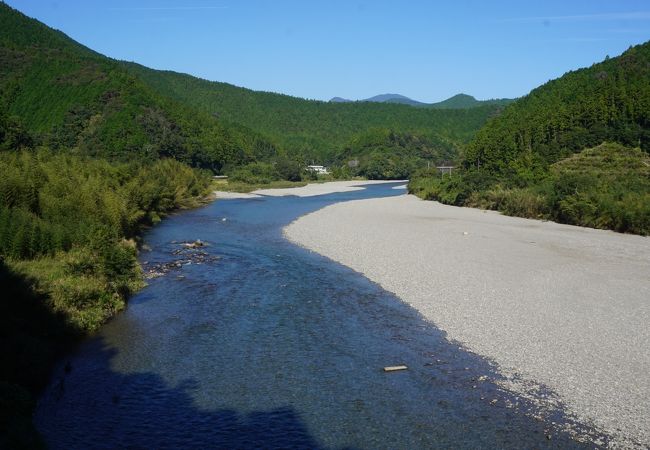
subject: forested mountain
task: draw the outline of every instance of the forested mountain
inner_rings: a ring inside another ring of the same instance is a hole
[[[375,128],[387,128],[417,134],[425,137],[430,136],[458,145],[468,142],[481,125],[499,110],[498,105],[489,105],[469,110],[456,110],[442,111],[397,104],[362,102],[341,103],[306,100],[275,93],[253,91],[225,83],[213,82],[174,72],[153,70],[134,63],[124,63],[130,72],[159,92],[172,97],[178,101],[209,113],[218,118],[242,124],[270,138],[287,152],[288,156],[306,161],[317,160],[324,162],[335,160],[338,152],[358,133]]]
[[[463,161],[464,171],[443,179],[424,174],[412,182],[412,189],[423,196],[459,205],[475,205],[500,209],[513,214],[538,217],[547,217],[564,222],[641,233],[650,233],[650,185],[647,181],[647,155],[650,150],[650,42],[630,48],[619,56],[567,74],[540,87],[505,108],[499,116],[491,119],[476,135],[465,150]],[[616,143],[629,147],[626,151],[615,145],[601,146],[584,155],[598,155],[598,167],[591,165],[595,158],[571,156],[604,142]],[[607,167],[617,161],[630,161],[629,171],[616,170],[607,176]],[[556,176],[570,165],[572,169],[563,179]],[[610,180],[605,184],[599,183],[604,179]],[[583,170],[575,169],[584,164]],[[628,183],[632,179],[641,181]]]
[[[480,165],[492,172],[508,172],[515,165],[522,165],[532,169],[537,166],[545,166],[584,148],[593,146],[605,141],[619,142],[626,145],[639,146],[647,152],[650,148],[650,42],[630,48],[619,57],[607,59],[590,67],[571,72],[538,88],[506,108],[501,116],[490,121],[478,134],[468,147],[466,155],[466,165]]]
[[[217,170],[227,164],[241,164],[275,154],[275,148],[260,136],[241,126],[229,124],[210,115],[167,98],[153,90],[117,62],[96,53],[0,2],[0,108],[6,116],[15,116],[38,141],[54,148],[76,148],[80,153],[123,160],[135,158],[153,160],[159,157],[172,157],[192,165]]]

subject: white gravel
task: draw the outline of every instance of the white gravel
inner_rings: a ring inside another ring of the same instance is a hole
[[[290,196],[307,197],[342,192],[354,191],[363,189],[363,185],[388,183],[394,181],[372,180],[356,180],[352,181],[341,181],[309,184],[303,187],[271,189],[263,189],[255,191],[252,193],[267,196]]]
[[[259,195],[250,193],[244,193],[224,191],[213,191],[217,199],[242,199],[255,198],[260,197]]]
[[[363,185],[387,183],[395,182],[396,181],[373,180],[354,180],[352,181],[342,181],[308,184],[301,187],[262,189],[256,190],[250,193],[243,193],[220,191],[215,191],[214,193],[218,199],[241,199],[254,198],[262,196],[268,196],[275,197],[286,196],[309,197],[334,193],[355,191],[364,189]],[[405,188],[407,185],[403,185],[395,188]]]
[[[612,436],[612,445],[626,447],[650,447],[650,238],[505,216],[492,212],[447,206],[406,196],[338,203],[301,218],[284,229],[289,239],[362,273],[418,310],[436,326],[447,332],[450,340],[461,342],[467,348],[494,361],[504,375],[546,385],[558,395],[572,414]],[[525,390],[525,384],[513,384],[511,388]]]

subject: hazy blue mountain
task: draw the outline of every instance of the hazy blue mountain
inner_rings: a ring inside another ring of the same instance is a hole
[[[352,102],[352,100],[347,99],[340,97],[334,97],[328,101],[335,103],[345,103]]]
[[[380,94],[364,100],[362,100],[368,102],[389,103],[393,103],[406,104],[414,106],[425,106],[426,104],[409,98],[405,96],[398,94]]]
[[[478,100],[474,97],[466,94],[460,93],[443,101],[427,105],[428,107],[440,109],[461,109],[470,108],[487,105],[499,105],[504,106],[515,101],[512,99],[500,99]]]
[[[420,102],[399,94],[389,94],[378,95],[365,99],[359,101],[363,102],[386,103],[394,103],[403,104],[420,107],[424,107],[438,109],[465,109],[488,105],[504,106],[512,102],[514,99],[500,99],[478,100],[474,97],[463,93],[453,96],[443,101],[435,103],[426,103]],[[329,101],[333,103],[340,103],[353,102],[351,100],[340,97],[334,97]]]
[[[365,99],[359,100],[359,102],[386,103],[390,103],[405,104],[413,106],[427,106],[427,104],[414,100],[400,94],[381,94]],[[344,103],[353,102],[353,100],[348,99],[340,97],[334,97],[328,101],[334,103]]]

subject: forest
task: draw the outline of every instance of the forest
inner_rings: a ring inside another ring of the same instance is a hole
[[[509,214],[550,219],[565,223],[643,234],[650,234],[650,193],[647,168],[650,145],[650,42],[632,47],[621,55],[569,73],[538,88],[505,108],[500,115],[489,120],[463,150],[460,170],[450,177],[422,171],[411,178],[410,190],[422,197],[455,205],[476,206],[497,209]]]

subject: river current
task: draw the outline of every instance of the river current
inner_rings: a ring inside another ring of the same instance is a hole
[[[174,267],[163,276],[150,280],[148,286],[129,300],[128,308],[62,361],[39,402],[34,422],[52,449],[130,448],[135,449],[193,448],[580,448],[561,427],[568,420],[560,409],[541,419],[532,417],[534,409],[529,402],[497,387],[499,376],[491,363],[445,339],[445,334],[395,297],[354,271],[288,242],[282,235],[282,228],[302,215],[337,202],[405,194],[393,183],[367,186],[365,190],[312,197],[266,197],[217,201],[207,206],[168,217],[144,236],[149,249],[139,256],[145,267]],[[207,244],[199,250],[208,256],[200,260],[188,258],[182,243],[199,239]],[[409,370],[385,373],[384,366],[407,365]],[[168,264],[179,260],[179,267]]]

